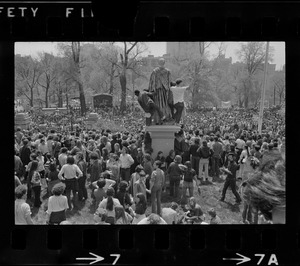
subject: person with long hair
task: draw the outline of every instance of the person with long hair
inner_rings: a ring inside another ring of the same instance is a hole
[[[46,223],[50,225],[56,224],[60,224],[61,222],[66,220],[66,211],[69,207],[68,204],[68,200],[66,196],[62,195],[66,187],[64,183],[61,182],[53,186],[52,191],[51,191],[53,195],[48,199],[48,209],[46,212],[48,216],[47,218],[47,222]]]
[[[134,214],[134,218],[132,224],[138,224],[142,219],[146,218],[145,212],[146,212],[147,207],[147,203],[145,195],[142,193],[138,193],[136,196],[136,201]]]
[[[88,195],[86,187],[87,171],[87,164],[85,160],[84,161],[84,156],[82,152],[78,152],[76,155],[77,159],[77,164],[79,168],[82,172],[83,174],[78,179],[78,200],[81,201],[86,200],[88,199]]]
[[[15,203],[15,223],[16,225],[21,224],[33,224],[33,222],[31,218],[31,212],[29,204],[26,203],[27,191],[27,189],[25,185],[19,185],[19,186],[15,188],[15,194],[16,198]]]
[[[238,173],[238,179],[243,179],[244,175],[244,173],[250,163],[250,157],[251,155],[250,150],[251,142],[249,142],[247,141],[240,155],[240,157],[238,161],[238,164],[240,164],[240,169]]]
[[[46,179],[48,182],[48,194],[49,196],[52,192],[52,188],[54,187],[54,185],[61,182],[59,178],[58,179],[59,170],[58,172],[56,164],[55,162],[51,162],[49,168],[49,172],[46,173]]]
[[[67,164],[63,165],[58,175],[59,179],[60,179],[65,182],[66,186],[66,190],[65,190],[67,198],[68,198],[68,205],[70,210],[71,208],[71,191],[73,195],[73,208],[76,207],[77,188],[76,187],[76,180],[84,174],[82,172],[76,164],[74,164],[75,161],[73,156],[68,156],[67,159]]]
[[[38,171],[37,172],[38,166],[38,162],[34,160],[34,161],[31,162],[31,166],[29,172],[29,177],[33,192],[34,192],[34,207],[35,207],[39,208],[42,202],[40,199],[41,189],[41,177]]]
[[[111,172],[111,176],[110,174],[111,179],[115,181],[116,183],[116,187],[119,183],[120,175],[120,166],[121,164],[118,155],[114,154],[115,153],[110,153],[110,157],[106,164],[106,168]]]
[[[116,206],[115,209],[116,217],[115,217],[116,219],[116,223],[114,224],[129,224],[131,223],[133,219],[131,215],[126,212],[123,206]]]
[[[113,188],[111,187],[109,187],[106,192],[107,198],[103,199],[100,203],[99,206],[100,210],[101,208],[106,210],[107,211],[107,215],[106,222],[110,224],[115,224],[115,207],[118,206],[122,206],[119,201],[118,199],[114,198],[114,194],[115,192]]]

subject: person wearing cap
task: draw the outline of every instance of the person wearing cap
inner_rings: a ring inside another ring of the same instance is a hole
[[[222,223],[220,217],[219,219],[219,215],[218,217],[214,208],[212,208],[208,210],[208,213],[211,217],[209,224],[220,224]]]
[[[179,219],[178,207],[179,207],[177,203],[175,202],[171,202],[170,207],[166,207],[162,208],[162,212],[161,218],[162,216],[163,220],[167,222],[167,224],[177,224]]]
[[[227,175],[226,178],[222,192],[222,196],[220,200],[220,201],[224,201],[225,200],[226,192],[229,186],[230,188],[231,186],[232,193],[235,195],[236,199],[236,203],[238,203],[238,205],[241,201],[241,198],[237,191],[236,190],[236,173],[239,169],[240,167],[234,160],[233,154],[229,152],[228,157],[228,169],[224,170]]]
[[[174,162],[171,163],[168,168],[166,174],[168,175],[170,183],[170,196],[173,197],[177,198],[180,196],[179,193],[179,187],[182,174],[182,170],[180,169],[179,164],[181,164],[182,160],[181,156],[180,155],[176,155],[174,159]]]
[[[62,195],[66,187],[65,183],[59,183],[53,186],[52,191],[53,196],[50,196],[48,200],[48,208],[46,212],[47,216],[47,224],[61,224],[59,223],[66,220],[66,211],[69,207],[68,202],[68,200],[66,196]]]
[[[27,187],[24,185],[19,185],[19,186],[15,188],[15,194],[16,198],[15,203],[15,223],[16,225],[33,224],[33,222],[31,218],[31,210],[29,204],[26,203],[27,193]]]
[[[174,108],[176,112],[173,115],[173,117],[175,121],[175,123],[179,124],[181,119],[182,114],[184,109],[184,94],[187,88],[188,90],[189,86],[185,86],[181,87],[179,86],[182,82],[182,80],[180,79],[175,80],[176,86],[169,87],[173,94],[173,108]]]
[[[135,202],[138,193],[142,193],[147,200],[147,193],[150,194],[151,192],[146,186],[146,174],[144,170],[142,170],[139,174],[139,178],[133,184],[133,198]]]

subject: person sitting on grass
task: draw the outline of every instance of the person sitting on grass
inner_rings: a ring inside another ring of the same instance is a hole
[[[48,209],[46,212],[48,216],[47,219],[46,223],[50,225],[59,224],[63,221],[67,220],[66,219],[66,211],[69,207],[68,202],[68,200],[66,196],[62,195],[66,187],[67,186],[63,183],[59,183],[55,185],[54,185],[52,189],[52,192],[53,196],[50,196],[48,200]]]
[[[100,203],[103,199],[105,196],[106,198],[106,191],[103,189],[106,183],[104,179],[102,179],[97,181],[97,188],[95,189],[94,190],[92,194],[93,194],[95,201],[95,205],[97,209]]]
[[[162,208],[162,217],[167,223],[168,224],[177,224],[179,220],[178,205],[176,202],[172,202],[170,205],[170,207],[166,207]]]
[[[189,202],[188,211],[186,212],[185,217],[184,219],[186,223],[193,224],[198,224],[202,223],[205,219],[205,216],[199,204],[196,203],[196,199],[193,197],[192,196],[189,200]]]
[[[146,217],[145,213],[147,208],[147,203],[145,195],[142,193],[137,193],[135,200],[135,205],[134,218],[132,224],[136,224]]]
[[[219,215],[218,217],[214,208],[212,208],[208,210],[208,214],[212,217],[211,218],[209,223],[212,224],[220,224],[222,223],[220,217],[219,219]]]
[[[110,225],[110,223],[106,222],[105,222],[107,218],[107,211],[104,209],[100,208],[99,210],[98,208],[94,215],[94,218],[95,224],[100,225],[98,224],[106,225]]]
[[[31,218],[31,210],[29,204],[26,203],[27,193],[27,187],[24,185],[19,185],[19,186],[15,188],[15,194],[16,198],[15,203],[15,224],[18,225],[29,224],[33,224],[33,222]]]
[[[159,216],[159,215],[155,213],[151,213],[148,217],[144,218],[139,222],[138,221],[138,225],[153,224],[167,224],[167,222],[163,220],[164,219]]]
[[[114,198],[115,190],[111,187],[110,186],[107,190],[106,195],[107,193],[107,198],[104,199],[100,202],[98,210],[99,209],[106,209],[107,211],[107,217],[106,222],[111,224],[115,224],[115,207],[118,206],[122,206],[119,201],[118,199]]]
[[[116,206],[115,208],[116,218],[115,216],[116,222],[116,224],[131,224],[131,223],[133,219],[133,217],[131,215],[126,212],[123,206]]]

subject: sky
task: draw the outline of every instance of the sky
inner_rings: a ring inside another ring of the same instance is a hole
[[[37,56],[38,52],[42,52],[44,51],[50,53],[57,54],[56,46],[56,42],[15,42],[15,54],[30,55],[34,57]],[[285,42],[270,42],[270,46],[274,47],[274,59],[273,63],[276,64],[276,70],[281,69],[285,63]],[[166,53],[166,42],[147,42],[148,48],[148,52],[145,53],[145,57],[146,55],[151,54],[157,57],[162,55]],[[226,49],[225,54],[226,58],[232,57],[232,63],[238,61],[236,54],[236,50],[239,49],[239,42],[225,42]],[[209,47],[209,52],[211,56],[217,54],[217,47],[216,42]]]

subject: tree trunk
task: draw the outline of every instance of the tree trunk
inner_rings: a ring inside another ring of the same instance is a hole
[[[48,97],[49,87],[48,85],[45,91],[45,106],[47,109],[49,104],[48,101]]]
[[[126,76],[126,72],[124,73],[122,73],[119,78],[120,79],[121,91],[121,102],[120,109],[121,111],[125,111],[126,109],[126,81],[127,83]]]
[[[61,88],[59,88],[58,93],[58,108],[62,108],[63,106],[63,99],[62,92]]]
[[[30,96],[31,94],[30,101],[30,106],[33,107],[33,101],[34,100],[33,96],[34,98],[33,93],[33,88],[30,88]]]
[[[85,97],[82,83],[79,80],[78,84],[79,90],[79,94],[81,109],[81,115],[84,116],[86,112],[86,108]]]
[[[114,90],[113,86],[114,72],[115,72],[114,70],[114,66],[112,63],[110,76],[109,91],[109,92],[112,96],[113,94],[113,88]]]

